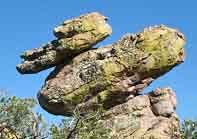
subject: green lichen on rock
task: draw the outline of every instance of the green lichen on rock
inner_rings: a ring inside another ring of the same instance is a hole
[[[107,23],[107,18],[98,13],[94,12],[72,19],[64,21],[61,25],[55,28],[53,32],[57,39],[52,41],[41,47],[26,51],[20,56],[23,60],[22,64],[17,65],[17,70],[23,74],[36,73],[54,66],[55,68],[46,79],[44,84],[38,94],[38,99],[41,106],[48,112],[56,115],[73,116],[77,109],[80,116],[84,117],[92,112],[94,113],[102,109],[102,114],[100,118],[97,122],[111,131],[108,137],[115,139],[125,139],[154,138],[158,139],[163,138],[169,139],[174,138],[179,138],[179,123],[178,118],[175,112],[176,106],[176,97],[171,88],[159,88],[147,94],[141,95],[142,90],[146,87],[153,81],[184,61],[184,51],[185,39],[183,34],[176,30],[163,25],[145,28],[142,32],[124,35],[120,40],[112,44],[103,47],[91,49],[95,44],[104,39],[112,33],[111,27]]]
[[[86,50],[91,49],[94,45],[103,40],[107,37],[112,33],[112,29],[111,28],[107,22],[107,18],[100,14],[96,12],[86,14],[76,18],[70,20],[66,20],[63,24],[59,26],[54,29],[54,34],[57,38],[57,40],[54,40],[48,43],[42,47],[31,50],[26,51],[20,55],[23,60],[22,64],[17,65],[17,69],[20,73],[25,74],[36,73],[43,70],[53,67],[61,63],[67,62],[75,56],[80,53]]]
[[[112,32],[110,25],[106,24],[107,19],[108,18],[96,12],[93,12],[89,14],[80,15],[82,16],[73,19],[64,21],[63,24],[55,28],[54,29],[54,35],[58,38],[69,38],[77,34],[86,33],[86,32],[90,32],[95,35],[94,36],[98,37],[103,35],[105,34],[110,35],[108,34]]]
[[[112,30],[110,26],[106,23],[107,19],[107,17],[103,16],[100,14],[96,12],[94,12],[90,14],[86,14],[74,19],[66,21],[61,25],[55,28],[54,30],[54,34],[58,39],[59,37],[59,49],[61,49],[65,51],[69,51],[78,52],[89,48],[94,45],[100,41],[104,39],[112,33]]]
[[[50,74],[43,87],[40,91],[38,97],[41,106],[51,113],[65,115],[69,115],[73,112],[70,109],[66,110],[67,107],[79,107],[85,111],[92,110],[90,106],[97,105],[107,109],[113,106],[124,102],[130,94],[136,95],[144,88],[150,84],[153,80],[159,77],[180,63],[184,61],[184,52],[183,47],[185,43],[185,39],[181,33],[174,29],[161,25],[147,28],[142,32],[134,34],[128,34],[124,36],[117,42],[108,46],[88,51],[78,55],[71,60],[69,64],[60,65],[63,67],[57,67],[54,72]],[[56,113],[55,102],[64,104]],[[49,104],[46,102],[52,102],[49,100],[57,100]]]

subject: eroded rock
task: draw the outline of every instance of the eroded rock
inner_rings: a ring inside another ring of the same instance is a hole
[[[66,63],[70,61],[73,57],[80,53],[84,51],[92,48],[92,46],[93,46],[107,37],[112,33],[112,29],[111,28],[107,22],[107,18],[100,14],[96,12],[86,14],[76,18],[69,20],[64,21],[64,23],[54,29],[54,34],[58,39],[50,42],[40,48],[36,48],[32,50],[25,51],[21,56],[23,60],[22,64],[17,65],[17,70],[22,74],[29,74],[36,73],[41,71],[55,66],[62,63]]]
[[[105,127],[112,129],[111,135],[113,139],[180,139],[179,126],[179,122],[178,117],[175,112],[176,108],[176,103],[172,102],[173,100],[169,98],[175,98],[176,100],[175,93],[169,88],[159,88],[145,95],[136,96],[124,103],[111,108],[104,114],[102,122],[104,123]],[[155,109],[153,109],[154,105],[153,100],[157,100],[156,104],[163,104],[162,107],[155,108],[160,112],[155,113]],[[157,91],[160,95],[155,95]],[[163,103],[164,102],[170,102],[168,103]],[[169,111],[170,108],[170,113]]]
[[[147,94],[143,95],[141,91],[153,81],[184,61],[184,49],[185,39],[183,34],[176,30],[163,25],[146,28],[141,32],[134,34],[126,34],[118,41],[112,44],[96,49],[91,49],[94,45],[108,36],[112,33],[111,27],[107,23],[107,18],[98,13],[94,12],[66,21],[61,25],[55,28],[53,32],[57,39],[52,41],[45,46],[24,52],[21,56],[23,60],[22,64],[17,65],[17,70],[23,74],[36,73],[54,66],[55,68],[46,79],[45,83],[38,94],[38,99],[41,106],[48,112],[56,115],[73,116],[74,110],[78,109],[81,115],[85,115],[91,112],[94,112],[100,109],[104,110],[100,121],[106,128],[110,128],[112,132],[110,134],[113,139],[179,139],[179,121],[175,112],[176,108],[176,97],[174,92],[169,88],[159,88]]]
[[[179,31],[163,26],[158,26],[147,28],[142,32],[135,34],[127,34],[115,43],[98,49],[92,50],[82,53],[74,58],[70,63],[59,65],[56,68],[48,77],[44,85],[38,95],[38,99],[42,107],[50,113],[67,116],[72,115],[73,110],[76,106],[84,110],[81,110],[87,113],[89,109],[91,110],[101,106],[105,109],[108,109],[116,105],[124,102],[129,95],[135,95],[139,93],[155,79],[161,76],[177,65],[183,62],[184,58],[184,52],[183,47],[185,43],[183,35]],[[159,107],[164,104],[155,104],[154,107]],[[166,103],[165,101],[160,103]]]

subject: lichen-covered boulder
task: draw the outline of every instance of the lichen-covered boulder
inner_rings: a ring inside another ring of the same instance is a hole
[[[177,65],[183,62],[184,58],[184,52],[183,48],[185,41],[183,34],[174,29],[162,25],[153,27],[145,28],[142,32],[134,34],[128,34],[123,37],[117,42],[107,46],[79,54],[67,63],[58,65],[54,71],[50,74],[42,88],[38,94],[38,99],[41,106],[47,111],[54,114],[69,116],[73,114],[73,110],[77,107],[84,113],[94,110],[100,107],[107,109],[124,102],[132,95],[134,96],[139,94],[139,92],[157,78],[164,74]],[[166,116],[163,111],[157,110],[168,103],[164,101],[153,105],[156,113]],[[169,107],[167,116],[173,109]],[[63,33],[59,33],[62,34],[57,36],[61,37]]]
[[[85,14],[80,16],[76,18],[74,18],[70,20],[65,20],[62,25],[55,27],[53,31],[55,36],[60,39],[63,38],[70,38],[76,35],[89,32],[89,34],[91,34],[99,40],[103,39],[103,36],[107,36],[111,34],[112,32],[112,30],[110,26],[105,22],[108,20],[107,17],[104,16],[97,12],[93,12],[91,13]]]
[[[53,33],[57,39],[50,42],[42,47],[24,52],[21,56],[23,60],[22,64],[17,65],[17,70],[23,74],[35,73],[55,66],[55,68],[46,79],[45,83],[38,94],[38,99],[41,106],[48,112],[56,115],[73,116],[76,109],[82,117],[86,117],[89,113],[102,110],[101,119],[97,122],[103,125],[111,131],[109,135],[114,139],[180,139],[179,126],[179,121],[175,112],[176,108],[176,97],[171,88],[159,88],[147,94],[141,94],[142,90],[146,87],[153,81],[184,61],[184,49],[185,39],[182,33],[176,30],[163,25],[146,28],[141,32],[134,34],[126,34],[118,41],[112,44],[99,48],[92,48],[95,44],[104,39],[112,33],[112,29],[107,22],[107,18],[96,12],[92,12],[73,19],[64,21],[61,25],[54,28]]]
[[[105,112],[101,121],[98,121],[104,124],[104,127],[109,128],[111,131],[110,135],[114,139],[180,139],[179,125],[179,121],[178,117],[175,112],[176,108],[176,103],[173,102],[176,98],[175,94],[171,88],[159,88],[145,95],[139,95],[131,98],[126,102],[122,104],[116,106],[112,108]],[[162,103],[164,102],[168,102],[167,105],[163,105],[163,107],[157,107],[155,112],[155,103]],[[158,113],[157,111],[162,111],[162,113]],[[170,113],[168,112],[170,108]]]
[[[21,74],[25,74],[36,73],[43,70],[50,68],[59,64],[68,62],[75,56],[80,53],[84,51],[92,48],[92,46],[93,46],[107,37],[112,33],[112,29],[111,28],[107,22],[107,18],[100,14],[96,12],[86,14],[76,18],[69,20],[64,21],[64,23],[54,29],[54,35],[59,39],[51,41],[42,47],[31,50],[26,51],[20,56],[23,60],[22,64],[17,65],[17,69]]]

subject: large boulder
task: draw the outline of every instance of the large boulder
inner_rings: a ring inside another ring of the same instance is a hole
[[[124,36],[118,41],[110,45],[100,48],[82,53],[72,59],[69,63],[58,65],[52,73],[48,77],[38,95],[38,99],[42,107],[49,112],[55,114],[68,116],[72,115],[74,109],[77,107],[83,111],[84,113],[101,106],[105,109],[108,109],[118,104],[123,103],[130,94],[135,95],[139,93],[154,80],[170,70],[177,65],[183,62],[184,58],[184,52],[183,48],[185,41],[183,35],[178,31],[162,25],[163,26],[158,26],[147,28],[142,32],[134,34],[128,34]],[[159,103],[154,107],[160,107]]]

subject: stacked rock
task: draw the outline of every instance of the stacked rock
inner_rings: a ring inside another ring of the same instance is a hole
[[[43,70],[50,68],[64,62],[69,62],[72,57],[90,48],[99,42],[104,39],[112,33],[112,29],[111,28],[107,23],[107,18],[98,13],[94,13],[86,14],[74,19],[64,21],[63,24],[55,28],[54,29],[54,34],[57,38],[57,40],[54,40],[48,43],[42,47],[27,51],[22,54],[21,53],[21,58],[24,60],[22,64],[17,65],[17,69],[20,73],[25,74],[36,73]]]
[[[134,35],[128,34],[117,42],[111,45],[93,50],[90,50],[79,55],[73,58],[71,63],[59,65],[48,77],[43,87],[40,91],[38,97],[40,104],[48,111],[55,114],[68,115],[72,115],[73,108],[78,107],[87,111],[93,108],[102,106],[106,109],[110,108],[113,106],[124,102],[129,95],[136,95],[140,92],[154,80],[170,70],[172,68],[183,61],[183,51],[182,46],[184,45],[184,41],[181,36],[176,30],[163,26],[156,26],[158,27],[149,28],[140,33]],[[59,105],[59,109],[55,108]]]
[[[170,88],[158,89],[147,95],[142,95],[142,90],[146,87],[153,81],[184,61],[184,51],[183,47],[186,42],[182,33],[176,30],[163,25],[146,28],[141,32],[133,34],[126,34],[118,41],[112,44],[99,48],[91,49],[94,45],[108,36],[112,33],[111,27],[106,22],[107,18],[98,13],[90,13],[73,19],[65,21],[62,25],[54,28],[54,34],[58,39],[53,41],[41,48],[37,48],[26,52],[21,56],[25,61],[17,66],[17,70],[22,74],[35,73],[54,66],[56,67],[47,78],[44,85],[38,94],[38,99],[41,106],[47,111],[56,115],[72,116],[73,112],[76,108],[84,115],[90,112],[95,111],[101,108],[105,110],[103,114],[103,123],[108,123],[106,127],[113,129],[115,135],[120,139],[129,138],[133,137],[137,139],[144,136],[153,136],[160,139],[157,135],[161,132],[163,137],[167,137],[172,138],[167,134],[173,129],[178,129],[178,120],[175,112],[176,104],[176,97]],[[135,129],[132,124],[126,124],[119,126],[117,120],[129,121],[133,119],[132,115],[136,115],[136,111],[141,114],[137,115],[138,125]],[[177,132],[172,133],[173,136],[177,136]],[[117,125],[120,129],[115,128]],[[111,122],[115,124],[110,125]]]

